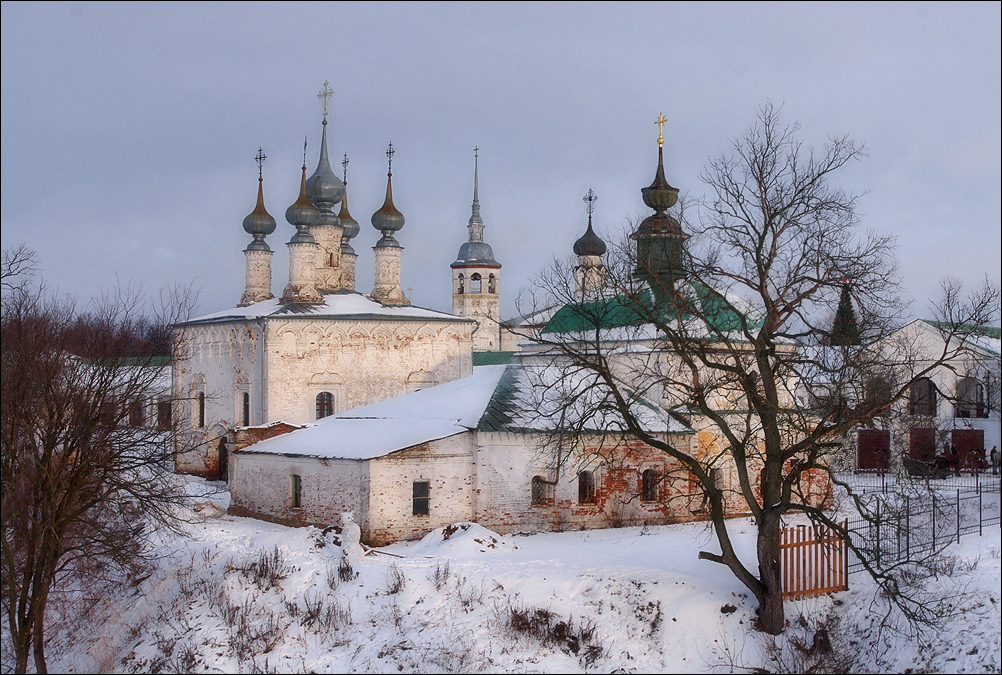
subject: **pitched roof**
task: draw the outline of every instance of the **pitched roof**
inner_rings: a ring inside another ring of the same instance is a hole
[[[696,337],[709,337],[724,335],[738,337],[744,323],[753,328],[761,325],[761,320],[751,305],[733,294],[716,291],[698,282],[688,282],[678,288],[687,303],[698,309],[698,313],[686,312],[680,316],[676,315],[677,305],[658,304],[655,293],[649,288],[643,288],[635,298],[624,294],[607,293],[595,299],[579,303],[569,303],[558,309],[549,319],[540,333],[544,335],[570,335],[601,330],[609,340],[650,339],[657,337],[658,330],[651,320],[652,315],[661,323],[685,322]]]
[[[205,315],[191,320],[181,325],[189,325],[250,320],[265,318],[284,318],[298,316],[309,318],[398,320],[403,321],[440,321],[473,323],[473,320],[438,311],[407,305],[384,305],[358,292],[342,290],[323,292],[321,303],[281,303],[277,297],[242,307],[236,307]]]
[[[584,429],[600,433],[620,433],[625,426],[615,411],[601,404],[602,387],[582,373],[574,374],[555,366],[515,364],[477,367],[472,375],[416,392],[347,411],[318,421],[301,429],[256,443],[236,452],[342,459],[367,460],[471,430],[525,433],[555,430],[562,416],[568,425],[579,421],[575,416],[588,415]],[[691,433],[691,428],[679,419],[638,395],[634,397],[634,413],[646,430],[654,432]],[[578,392],[567,399],[562,396],[569,391]]]

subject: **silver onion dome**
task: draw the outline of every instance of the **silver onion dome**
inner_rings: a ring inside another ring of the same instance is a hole
[[[276,221],[266,210],[263,199],[263,180],[259,175],[259,183],[257,199],[257,203],[253,211],[243,219],[243,228],[247,233],[252,235],[253,239],[246,250],[267,251],[271,250],[264,240],[266,236],[274,232],[276,228]]]
[[[320,212],[319,225],[338,225],[338,220],[333,211],[334,206],[343,199],[345,187],[342,181],[333,171],[329,162],[327,148],[327,122],[326,118],[322,121],[323,126],[320,157],[316,170],[306,181],[306,185],[308,197]]]

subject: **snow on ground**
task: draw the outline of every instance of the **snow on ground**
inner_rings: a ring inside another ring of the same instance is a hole
[[[827,617],[835,655],[852,657],[855,672],[999,672],[1002,661],[1000,630],[1000,530],[996,527],[949,547],[950,565],[933,583],[942,594],[967,587],[945,629],[918,639],[878,625],[884,608],[865,574],[851,575],[849,592],[785,605],[791,626],[773,651],[764,637],[750,629],[756,603],[725,567],[696,558],[699,550],[717,550],[705,524],[501,536],[471,522],[438,529],[419,541],[399,543],[371,552],[349,570],[343,566],[336,533],[315,528],[291,528],[224,514],[229,498],[219,485],[192,480],[191,487],[201,493],[193,510],[200,518],[185,537],[164,536],[157,545],[164,556],[156,574],[98,605],[83,622],[56,631],[48,661],[52,672],[569,672],[745,672],[755,667],[775,672],[803,667],[804,652],[790,643],[799,638],[809,645],[819,624]],[[742,557],[752,559],[755,532],[747,518],[730,521]]]

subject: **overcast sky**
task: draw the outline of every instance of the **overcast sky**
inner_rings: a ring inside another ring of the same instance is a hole
[[[828,135],[846,134],[866,145],[868,157],[840,175],[842,186],[867,193],[860,202],[861,227],[896,235],[904,290],[921,316],[946,275],[972,285],[1000,278],[1000,3],[704,4],[505,3],[129,4],[2,3],[2,246],[26,243],[36,251],[48,286],[86,298],[121,281],[142,281],[147,289],[195,279],[202,313],[236,305],[244,286],[244,217],[255,206],[258,146],[265,150],[265,204],[279,224],[273,236],[273,293],[280,294],[287,280],[289,226],[283,212],[297,197],[304,136],[309,138],[308,170],[316,168],[322,114],[316,95],[326,79],[332,85],[329,149],[337,171],[344,152],[349,156],[349,204],[363,231],[352,243],[359,255],[357,290],[372,291],[374,230],[368,220],[384,199],[387,142],[394,143],[394,202],[404,215],[402,284],[418,306],[451,310],[450,265],[466,237],[472,191],[474,146],[480,146],[480,195],[486,238],[502,265],[502,315],[512,315],[517,292],[556,255],[566,256],[587,222],[582,196],[591,188],[599,195],[594,218],[600,234],[620,232],[627,217],[650,213],[640,198],[656,167],[657,114],[666,114],[666,177],[694,198],[703,193],[699,169],[754,121],[756,109],[768,100],[783,106],[784,120],[801,122],[804,142],[820,146]]]

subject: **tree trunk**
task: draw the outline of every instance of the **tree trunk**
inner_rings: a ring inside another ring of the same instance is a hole
[[[759,566],[759,578],[761,582],[761,593],[758,598],[759,604],[759,627],[764,632],[775,635],[782,633],[785,627],[781,572],[778,557],[780,538],[780,521],[778,515],[772,515],[764,512],[757,539],[757,554]]]
[[[33,636],[33,650],[36,673],[43,675],[48,673],[47,668],[44,651],[44,625],[45,601],[43,597],[35,617]]]

